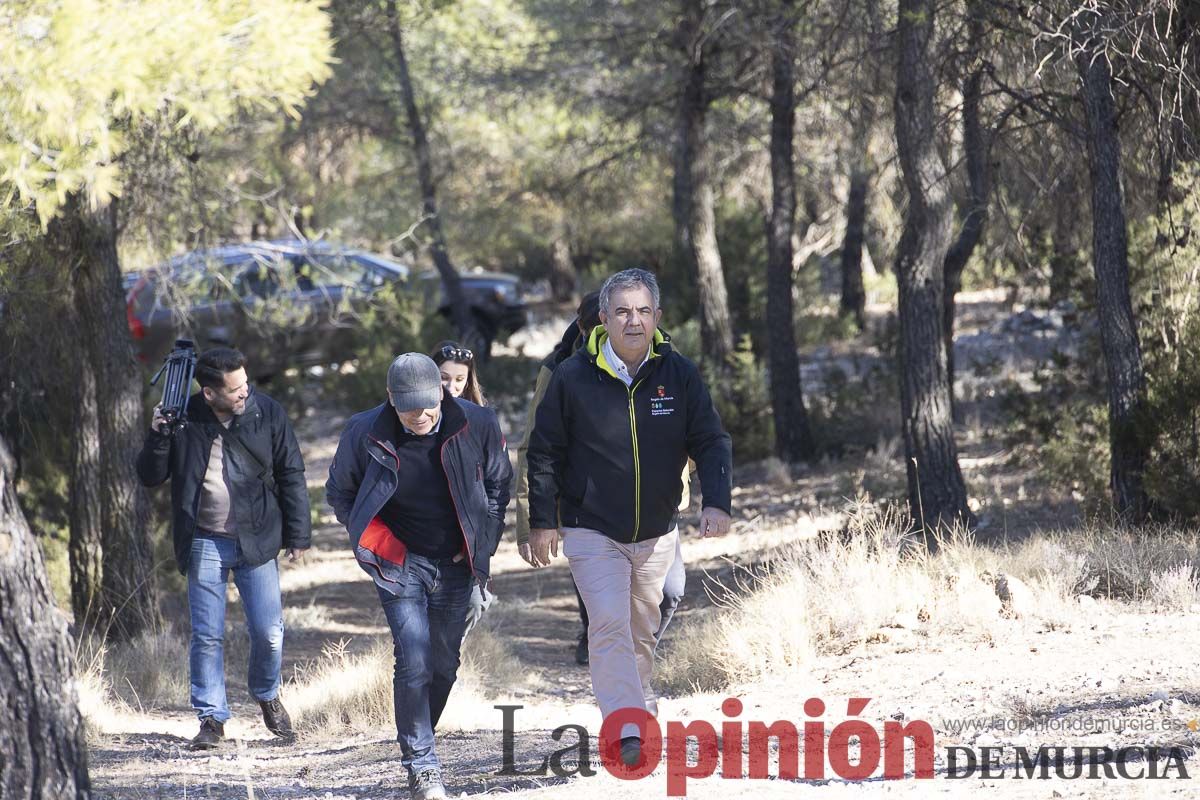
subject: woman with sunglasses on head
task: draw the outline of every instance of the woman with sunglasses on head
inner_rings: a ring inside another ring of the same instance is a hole
[[[479,385],[473,352],[453,341],[446,340],[439,343],[429,355],[439,368],[443,388],[453,397],[482,406],[487,404]],[[472,589],[466,627],[463,633],[463,641],[490,606],[495,595],[477,584]]]
[[[440,370],[443,387],[454,397],[463,399],[481,406],[487,405],[478,380],[473,352],[463,347],[456,342],[447,340],[439,343],[430,354]]]

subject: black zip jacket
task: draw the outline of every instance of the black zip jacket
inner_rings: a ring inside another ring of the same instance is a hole
[[[235,417],[230,428],[272,473],[276,492],[272,493],[260,476],[261,469],[239,447],[225,442],[224,451],[235,530],[246,564],[255,567],[275,558],[282,548],[308,548],[311,544],[311,517],[302,456],[295,434],[283,408],[275,400],[256,391],[248,399],[244,413]],[[217,438],[219,422],[200,392],[187,401],[187,425],[173,436],[150,431],[135,464],[141,483],[151,488],[171,480],[172,532],[177,566],[182,574],[187,572],[204,478],[213,441]]]
[[[601,354],[607,331],[597,326],[587,344],[555,369],[538,411],[528,451],[530,528],[584,527],[598,530],[616,541],[629,543],[665,535],[676,526],[682,488],[681,473],[689,456],[696,462],[705,506],[731,512],[732,445],[695,364],[672,350],[668,336],[657,330],[651,356],[627,388]]]
[[[395,428],[395,411],[388,402],[353,416],[343,431],[330,469],[326,489],[327,499],[339,522],[346,526],[350,544],[361,567],[381,586],[394,593],[406,581],[406,549],[377,516],[397,488],[399,463],[390,437]],[[442,393],[441,458],[454,508],[464,539],[466,553],[476,580],[485,585],[488,580],[490,560],[498,545],[508,501],[512,470],[503,435],[494,411]]]

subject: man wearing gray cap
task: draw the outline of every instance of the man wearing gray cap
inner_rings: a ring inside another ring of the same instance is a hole
[[[503,435],[494,412],[443,392],[438,365],[423,353],[403,353],[392,362],[387,375],[387,402],[351,417],[341,437],[326,484],[328,502],[347,531],[357,561],[373,579],[393,636],[395,660],[393,687],[397,736],[413,800],[446,798],[441,769],[434,747],[434,730],[456,677],[463,634],[473,604],[486,600],[490,561],[503,529],[512,472]]]

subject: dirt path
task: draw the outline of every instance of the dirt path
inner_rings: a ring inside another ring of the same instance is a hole
[[[734,691],[746,704],[741,720],[803,722],[805,699],[818,696],[826,702],[831,726],[844,718],[848,697],[872,698],[864,717],[878,725],[888,719],[928,720],[937,735],[939,772],[945,770],[945,746],[1193,746],[1197,736],[1186,726],[1200,717],[1200,683],[1195,679],[1194,654],[1200,647],[1196,617],[1133,613],[1119,605],[1104,602],[1067,622],[1006,621],[989,634],[926,641],[919,632],[897,628],[847,653],[820,657],[785,682]],[[103,735],[91,750],[93,778],[100,798],[377,798],[406,796],[398,749],[386,727],[363,735],[313,734],[290,746],[272,743],[247,703],[237,703],[230,733],[237,740],[211,755],[186,750],[195,722],[183,707],[124,720],[124,729]],[[576,741],[571,734],[555,742],[549,733],[560,724],[579,723],[596,736],[600,720],[590,703],[586,672],[572,663],[569,644],[576,624],[562,566],[534,573],[505,562],[497,576],[498,597],[520,610],[506,612],[515,647],[536,679],[500,700],[469,693],[454,695],[438,743],[452,796],[553,786],[568,782],[554,777],[504,775],[500,702],[527,706],[516,713],[513,765],[521,772],[536,771],[543,757]],[[864,794],[955,797],[991,788],[1008,797],[1197,796],[1192,781],[1040,781],[980,780],[845,785],[838,780],[792,783],[786,796]],[[327,630],[289,632],[290,664],[347,635],[364,647],[386,635],[379,619],[361,611],[363,598],[372,599],[365,578],[306,585],[318,562],[340,575],[338,551],[324,549],[334,536],[323,531],[318,559],[292,576],[285,600],[326,609]],[[546,796],[582,800],[666,796],[665,773],[661,770],[634,785],[603,775],[547,790]],[[783,789],[779,782],[731,782],[714,779],[692,782],[689,797],[772,796]],[[659,713],[666,719],[721,719],[721,696],[701,695],[664,699]],[[720,567],[723,555],[709,543],[692,540],[685,551],[690,563]],[[697,568],[683,616],[706,613]],[[770,551],[777,533],[748,533],[755,554]],[[245,697],[239,677],[232,675],[230,696]],[[1025,727],[1014,731],[995,726],[997,717]],[[1189,759],[1186,768],[1200,775],[1200,765]]]

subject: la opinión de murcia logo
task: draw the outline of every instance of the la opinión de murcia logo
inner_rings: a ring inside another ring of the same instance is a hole
[[[935,769],[935,738],[932,726],[923,720],[884,720],[882,732],[861,716],[871,698],[849,698],[846,707],[847,718],[827,730],[825,702],[811,697],[802,706],[807,718],[799,724],[784,719],[771,722],[739,719],[744,707],[741,699],[729,697],[719,707],[724,717],[717,724],[701,719],[661,722],[642,709],[626,708],[609,715],[602,723],[598,742],[601,765],[613,776],[626,780],[643,780],[665,763],[667,796],[687,796],[687,781],[719,775],[722,779],[825,780],[833,776],[847,781],[945,778],[1084,779],[1138,779],[1189,778],[1184,761],[1188,751],[1181,747],[982,747],[977,750],[961,746],[946,747],[945,770]],[[540,765],[522,771],[516,767],[515,716],[523,705],[498,705],[503,721],[501,776],[593,777],[591,733],[581,724],[565,724],[550,734],[557,743],[572,735],[575,741],[541,758]],[[642,740],[642,759],[630,768],[618,756],[622,729],[635,724]],[[777,763],[776,773],[769,771],[773,761]]]

